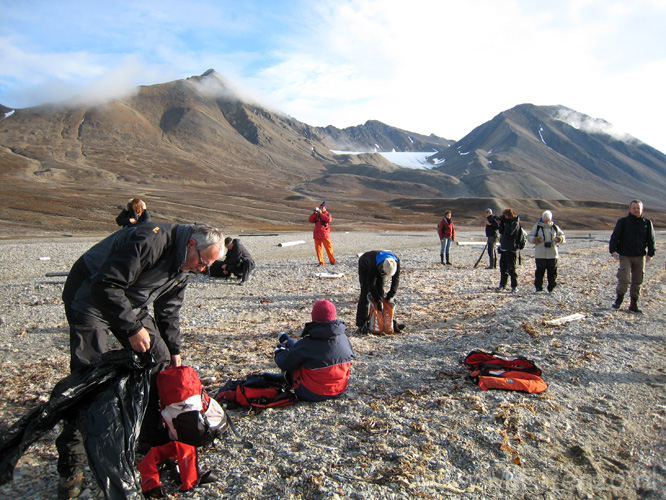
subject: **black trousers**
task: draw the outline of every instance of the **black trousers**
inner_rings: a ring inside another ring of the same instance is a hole
[[[499,287],[505,287],[510,276],[511,279],[511,287],[514,288],[518,286],[516,267],[517,261],[517,252],[513,251],[500,251],[500,271],[501,275]]]
[[[70,326],[70,369],[74,371],[88,365],[96,358],[108,350],[107,346],[111,333],[108,323],[98,318],[73,311],[70,305],[65,303],[66,316]],[[169,438],[162,429],[158,395],[156,387],[157,374],[170,364],[170,353],[161,337],[152,317],[145,311],[140,314],[140,320],[149,333],[151,340],[151,353],[157,364],[151,372],[151,382],[148,406],[145,414],[139,439],[152,444],[162,444]],[[87,461],[82,435],[75,426],[73,419],[63,421],[63,430],[56,440],[56,446],[59,456],[57,470],[61,477],[69,477],[83,471]],[[124,349],[131,350],[129,342],[125,339],[118,339]]]
[[[243,281],[247,281],[251,273],[255,268],[255,262],[252,260],[246,260],[234,265],[227,264],[226,267],[227,274],[225,274],[221,267],[222,264],[217,262],[210,266],[210,275],[214,277],[221,277],[228,278],[233,274],[240,278]]]
[[[496,243],[497,239],[494,235],[488,238],[487,243],[488,243],[487,250],[489,258],[489,267],[493,268],[497,268],[497,256]]]
[[[543,284],[544,274],[547,274],[547,289],[550,293],[557,285],[558,268],[557,267],[557,259],[542,259],[538,258],[535,259],[536,267],[534,285],[537,290],[543,290]]]

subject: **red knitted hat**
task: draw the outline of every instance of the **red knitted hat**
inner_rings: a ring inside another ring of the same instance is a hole
[[[317,322],[321,322],[332,321],[336,319],[336,308],[334,304],[327,300],[319,300],[314,304],[311,315],[313,321]]]

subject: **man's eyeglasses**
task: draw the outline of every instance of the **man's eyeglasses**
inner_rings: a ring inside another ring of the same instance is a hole
[[[207,271],[209,267],[210,266],[203,261],[200,251],[197,249],[198,256],[199,258],[199,262],[198,266],[202,266],[204,269],[204,271]]]

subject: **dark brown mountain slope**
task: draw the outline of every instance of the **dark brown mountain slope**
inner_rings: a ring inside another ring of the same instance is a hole
[[[98,105],[55,105],[16,110],[0,106],[0,194],[4,201],[0,209],[0,221],[8,234],[113,230],[115,217],[128,197],[144,197],[155,219],[180,222],[209,221],[231,231],[309,227],[306,221],[312,207],[324,199],[330,203],[338,229],[430,227],[447,207],[456,210],[461,220],[475,220],[491,199],[529,210],[557,206],[570,211],[575,224],[575,210],[562,201],[585,207],[583,200],[593,200],[609,217],[594,218],[604,224],[624,211],[627,199],[640,194],[654,208],[664,187],[664,155],[641,143],[625,143],[573,127],[552,115],[567,108],[522,105],[499,115],[450,147],[451,141],[401,130],[372,120],[360,126],[343,129],[314,127],[239,98],[219,74],[209,70],[201,76],[139,88],[134,96]],[[379,154],[341,155],[330,150],[441,151],[435,156],[447,160],[434,170],[400,168]]]
[[[490,121],[478,127],[451,148],[434,156],[445,162],[436,169],[456,177],[478,196],[519,198],[570,199],[606,201],[629,199],[635,197],[643,198],[644,202],[664,208],[666,204],[664,194],[666,187],[666,155],[635,139],[617,140],[601,130],[611,126],[561,106],[537,106],[525,104],[499,114]],[[586,126],[587,130],[575,127],[576,121]]]

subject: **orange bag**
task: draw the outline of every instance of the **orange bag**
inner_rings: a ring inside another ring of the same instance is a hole
[[[378,311],[376,302],[373,298],[369,298],[369,328],[371,333],[376,334],[394,334],[394,321],[393,323],[395,305],[382,298],[382,311]]]
[[[378,311],[376,302],[373,298],[369,298],[369,328],[371,333],[376,334],[382,334],[384,331],[384,317],[382,312]]]
[[[384,332],[387,334],[394,334],[394,323],[393,319],[395,306],[386,299],[382,299],[383,301],[383,316]]]

